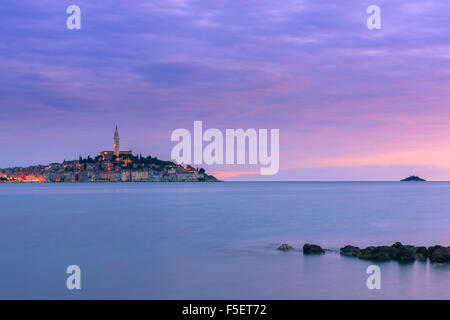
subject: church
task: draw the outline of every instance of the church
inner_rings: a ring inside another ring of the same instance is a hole
[[[103,160],[111,160],[114,154],[117,158],[121,155],[129,155],[133,154],[131,150],[127,151],[120,151],[119,146],[120,139],[119,137],[118,128],[116,124],[113,140],[113,151],[103,151],[99,154],[103,157]]]

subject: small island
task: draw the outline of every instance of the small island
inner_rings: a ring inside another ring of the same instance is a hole
[[[401,180],[402,181],[422,181],[420,182],[426,181],[426,180],[417,176],[410,176],[406,178]]]

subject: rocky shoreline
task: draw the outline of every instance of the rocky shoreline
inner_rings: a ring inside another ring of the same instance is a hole
[[[363,249],[351,245],[347,245],[339,250],[340,254],[349,257],[355,257],[361,259],[381,262],[394,260],[401,263],[411,263],[417,260],[425,261],[429,258],[432,263],[450,263],[450,247],[447,247],[439,245],[429,247],[421,246],[404,245],[399,242],[397,242],[391,246],[370,246]],[[307,255],[310,254],[322,254],[330,250],[324,249],[318,245],[306,243],[303,247],[303,253]],[[277,249],[281,251],[288,251],[294,249],[291,245],[284,243]]]

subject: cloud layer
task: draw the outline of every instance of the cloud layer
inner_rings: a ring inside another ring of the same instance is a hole
[[[450,137],[449,105],[450,63],[449,18],[450,4],[443,2],[403,1],[399,0],[377,1],[382,11],[382,30],[367,30],[366,25],[366,9],[373,1],[271,0],[196,1],[180,0],[150,1],[75,1],[82,9],[82,30],[67,30],[65,9],[74,2],[52,0],[38,1],[17,0],[0,2],[0,17],[3,25],[0,46],[0,109],[1,113],[0,146],[5,152],[0,159],[0,167],[43,163],[95,153],[110,146],[115,123],[119,125],[123,146],[136,152],[168,158],[171,150],[170,135],[175,128],[192,128],[193,120],[203,120],[204,126],[218,128],[280,128],[281,169],[295,180],[314,180],[313,172],[329,172],[333,179],[345,179],[353,169],[361,179],[376,180],[381,175],[387,179],[398,179],[398,168],[414,168],[435,179],[450,179],[450,155],[446,145]],[[254,172],[258,167],[227,168],[216,166],[210,170]],[[229,174],[224,176],[242,178],[246,175]]]

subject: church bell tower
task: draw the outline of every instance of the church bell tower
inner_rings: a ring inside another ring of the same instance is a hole
[[[117,125],[116,124],[115,132],[113,140],[113,153],[118,157],[120,153],[119,148],[119,137]]]

